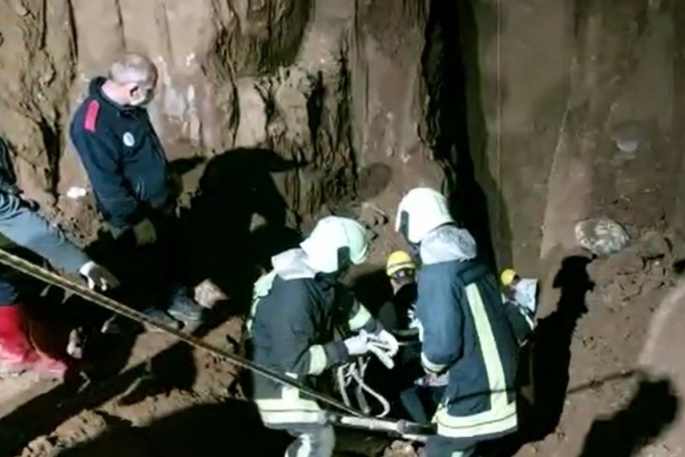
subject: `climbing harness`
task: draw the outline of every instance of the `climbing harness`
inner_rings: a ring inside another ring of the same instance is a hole
[[[18,271],[43,282],[63,289],[113,312],[137,322],[160,330],[192,346],[209,352],[229,362],[279,383],[295,388],[314,399],[333,407],[346,414],[327,412],[327,416],[330,422],[340,426],[388,432],[412,438],[434,434],[433,427],[400,420],[382,419],[371,417],[333,398],[315,391],[273,370],[250,361],[226,350],[211,345],[206,342],[181,331],[158,322],[142,313],[73,281],[0,249],[0,263],[10,266]],[[364,379],[362,370],[360,379]]]

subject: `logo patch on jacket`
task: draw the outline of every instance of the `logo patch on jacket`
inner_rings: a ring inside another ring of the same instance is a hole
[[[123,136],[123,142],[127,147],[131,147],[135,144],[135,140],[133,135],[129,132],[126,132]]]

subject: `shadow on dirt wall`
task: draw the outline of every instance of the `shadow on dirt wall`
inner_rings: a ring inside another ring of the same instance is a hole
[[[551,286],[561,291],[556,310],[546,317],[539,320],[528,346],[531,352],[525,351],[520,355],[521,360],[531,360],[533,369],[524,375],[531,374],[534,386],[534,395],[531,400],[519,395],[519,433],[493,444],[497,451],[493,454],[502,457],[513,456],[526,443],[542,440],[549,434],[554,432],[561,418],[569,384],[569,372],[572,339],[579,319],[587,313],[586,294],[595,287],[586,270],[592,259],[582,256],[572,256],[564,258]],[[527,386],[529,380],[524,377],[520,381]]]
[[[539,320],[532,338],[532,353],[524,353],[522,357],[531,357],[533,365],[532,374],[535,389],[532,403],[521,397],[519,403],[519,433],[494,444],[488,456],[511,457],[525,444],[542,440],[555,431],[559,424],[567,396],[580,391],[599,388],[603,382],[631,377],[636,373],[609,376],[604,380],[569,389],[569,370],[571,355],[571,344],[579,319],[590,311],[586,305],[586,294],[595,287],[586,269],[593,259],[583,256],[569,256],[562,261],[560,269],[554,278],[552,286],[560,290],[557,309],[548,316]],[[650,380],[643,376],[637,393],[628,406],[611,417],[596,420],[586,438],[583,452],[579,457],[606,455],[621,457],[630,457],[659,435],[675,418],[679,403],[669,380]]]
[[[512,264],[511,240],[508,213],[497,183],[490,174],[485,116],[481,100],[483,94],[479,58],[481,47],[479,25],[496,23],[496,19],[488,13],[485,21],[476,21],[476,11],[471,2],[447,2],[440,0],[432,0],[426,36],[427,43],[422,60],[425,80],[430,98],[428,109],[428,136],[432,139],[435,156],[444,166],[453,211],[456,217],[472,234],[476,240],[483,257],[494,270],[499,262],[503,268]]]
[[[182,254],[188,262],[186,271],[193,273],[192,282],[210,278],[228,294],[230,299],[216,304],[207,323],[193,334],[201,338],[232,316],[239,315],[246,309],[251,286],[258,273],[260,263],[274,254],[290,247],[299,241],[299,234],[284,226],[286,207],[271,178],[271,173],[288,170],[290,165],[268,150],[238,149],[213,158],[208,164],[200,183],[200,193],[193,199],[191,208],[181,213],[182,233],[181,245],[189,248]],[[129,359],[136,337],[143,329],[125,320],[121,335],[101,335],[97,330],[110,313],[74,297],[61,306],[53,306],[49,316],[42,316],[58,325],[66,320],[73,324],[89,326],[92,332],[83,358],[92,365],[88,371],[91,382],[85,386],[83,379],[75,378],[30,401],[0,420],[0,455],[12,455],[38,436],[49,434],[56,426],[85,409],[93,409],[119,395],[129,392],[122,400],[125,404],[132,404],[149,396],[175,389],[190,390],[195,380],[196,370],[190,347],[183,343],[177,343],[144,363],[118,375]],[[106,253],[112,255],[110,248],[95,245],[91,250],[93,257],[107,265]],[[255,213],[262,215],[267,224],[250,233],[251,216]],[[61,302],[59,290],[51,300]]]
[[[582,452],[578,457],[591,457],[603,455],[610,455],[614,457],[629,457],[637,455],[639,451],[654,442],[675,419],[679,412],[680,401],[675,392],[675,388],[670,380],[666,379],[651,380],[645,377],[640,382],[637,392],[626,407],[612,416],[595,420],[592,425],[586,437]]]

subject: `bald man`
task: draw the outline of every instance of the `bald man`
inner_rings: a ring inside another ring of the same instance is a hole
[[[90,83],[88,96],[76,110],[71,123],[70,132],[73,143],[88,175],[97,203],[116,242],[116,255],[111,257],[111,269],[121,275],[122,291],[131,290],[126,302],[147,311],[150,316],[179,329],[185,324],[194,326],[203,319],[202,307],[189,296],[189,288],[181,285],[178,260],[173,217],[176,202],[171,193],[165,153],[152,125],[145,106],[153,99],[157,78],[157,69],[150,59],[141,54],[129,53],[112,64],[108,77],[96,77]],[[145,295],[144,291],[154,292],[153,298]],[[137,306],[136,299],[143,303]]]

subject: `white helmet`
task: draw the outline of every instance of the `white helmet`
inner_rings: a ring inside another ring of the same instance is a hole
[[[447,199],[440,193],[434,189],[423,187],[411,189],[401,201],[398,207],[395,224],[395,230],[403,234],[410,243],[420,243],[427,234],[438,227],[445,224],[455,222],[450,213],[448,207]]]
[[[333,273],[346,266],[345,263],[360,264],[367,260],[369,247],[367,230],[360,224],[352,219],[334,216],[328,216],[319,221],[308,238],[303,241],[300,246],[307,256],[307,264],[317,272],[328,273]]]

